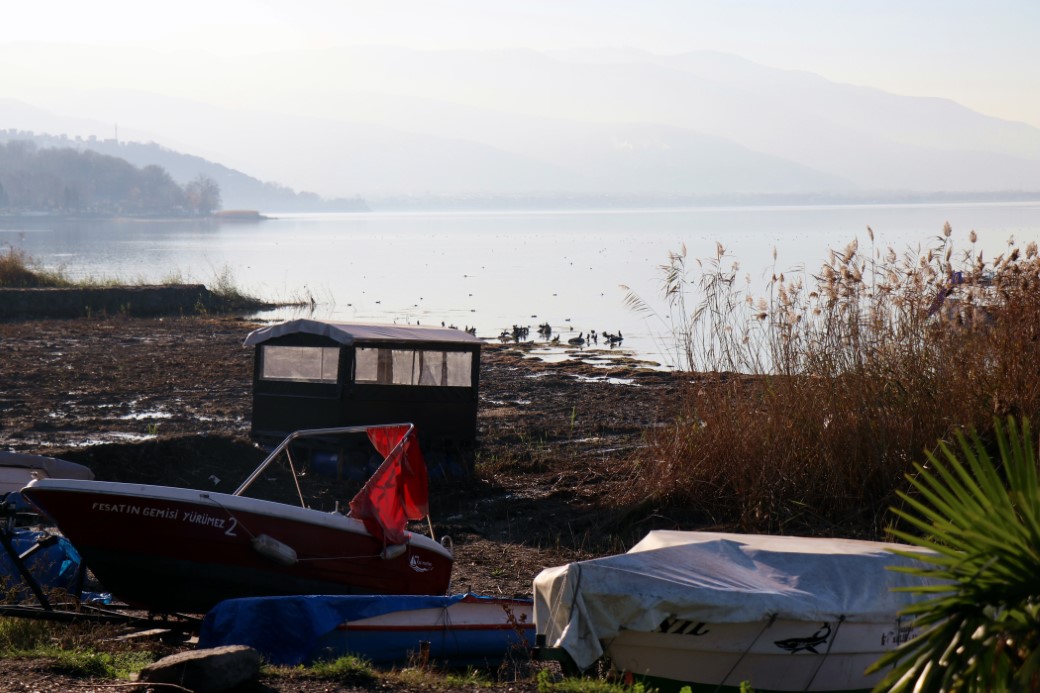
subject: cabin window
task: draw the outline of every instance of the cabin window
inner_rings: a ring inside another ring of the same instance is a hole
[[[472,354],[468,352],[449,351],[444,353],[445,363],[445,385],[450,386],[469,387],[472,382],[472,377],[471,372],[473,360]]]
[[[340,348],[336,347],[307,347],[267,345],[263,347],[261,378],[267,380],[276,380],[335,384],[338,379],[338,365]]]
[[[357,347],[355,353],[355,382],[374,384],[465,387],[472,386],[472,356],[471,352]]]

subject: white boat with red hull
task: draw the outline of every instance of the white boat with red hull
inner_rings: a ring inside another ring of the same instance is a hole
[[[426,517],[427,493],[426,472],[411,424],[299,431],[287,437],[233,494],[138,484],[99,481],[42,479],[22,490],[31,503],[51,518],[79,552],[104,587],[129,604],[159,612],[201,613],[228,598],[308,594],[383,594],[442,595],[448,591],[452,565],[451,549],[431,538],[405,530],[406,521]],[[300,438],[365,432],[386,459],[352,502],[349,516],[242,496],[259,474],[284,453],[292,466],[290,444]]]

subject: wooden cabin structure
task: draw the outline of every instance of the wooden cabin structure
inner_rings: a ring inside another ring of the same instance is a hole
[[[415,425],[431,476],[438,474],[448,477],[472,473],[475,449],[481,339],[453,328],[332,322],[309,319],[297,319],[255,330],[246,337],[245,345],[255,347],[251,434],[258,443],[274,445],[292,431],[350,425],[411,422]],[[350,450],[317,447],[308,454],[316,467],[332,465],[337,476],[365,478],[367,461],[359,461]]]

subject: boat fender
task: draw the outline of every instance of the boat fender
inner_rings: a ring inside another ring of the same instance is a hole
[[[447,549],[449,553],[453,553],[453,541],[450,536],[445,535],[440,538],[440,543],[443,548]]]
[[[399,544],[395,545],[390,545],[385,547],[379,556],[385,560],[391,560],[404,554],[407,548],[407,544]]]
[[[295,565],[298,561],[297,554],[293,548],[265,534],[256,535],[252,540],[252,546],[260,555],[282,565],[288,566]]]

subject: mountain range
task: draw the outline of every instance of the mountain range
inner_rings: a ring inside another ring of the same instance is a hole
[[[247,66],[229,58],[211,57],[209,79],[245,85],[245,75],[263,75],[269,90],[229,88],[222,101],[159,94],[163,74],[157,74],[153,89],[106,86],[36,92],[33,101],[0,99],[0,127],[115,140],[132,163],[157,163],[125,142],[148,142],[153,150],[192,152],[195,158],[219,162],[229,173],[220,182],[227,201],[240,201],[229,180],[239,170],[294,199],[305,189],[325,199],[384,201],[412,198],[578,198],[716,199],[755,196],[848,196],[871,199],[911,194],[1017,193],[1040,190],[1040,128],[987,116],[948,100],[897,95],[870,88],[832,82],[814,74],[770,68],[730,55],[702,51],[668,56],[621,49],[539,52],[530,50],[420,51],[383,47],[354,48],[254,56]],[[321,75],[306,71],[316,57],[331,70]],[[0,67],[14,60],[11,46],[0,47]],[[246,206],[270,209],[261,192]],[[91,48],[82,46],[82,61],[92,60]],[[166,165],[176,180],[182,174]]]

